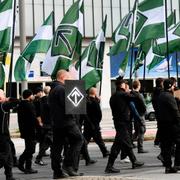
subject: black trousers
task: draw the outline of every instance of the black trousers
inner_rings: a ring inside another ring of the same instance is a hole
[[[99,125],[94,126],[94,129],[93,129],[89,126],[88,125],[84,125],[84,130],[83,134],[85,139],[86,139],[87,143],[89,143],[91,139],[92,138],[99,147],[103,155],[105,155],[107,153],[107,149],[103,140],[102,137],[101,131]]]
[[[79,129],[79,127],[75,124],[71,126],[67,126],[61,129],[55,128],[53,130],[53,143],[51,149],[51,164],[52,170],[56,173],[61,173],[62,171],[61,163],[62,159],[61,156],[64,145],[67,141],[66,140],[67,138],[69,145],[64,154],[65,155],[64,160],[64,166],[71,167],[72,167],[76,170],[78,170],[79,164],[79,157],[81,149],[83,143],[83,139],[82,134]]]
[[[117,132],[116,130],[116,134],[115,139],[111,148],[111,151],[109,157],[108,164],[109,162],[110,166],[112,166],[117,157],[120,152],[121,151],[125,152],[130,159],[133,164],[136,160],[136,158],[133,151],[132,142],[130,135],[128,131],[128,129],[126,125],[122,125],[118,130]]]
[[[174,165],[180,166],[180,141],[176,136],[178,135],[175,133],[175,129],[171,126],[173,125],[164,126],[166,125],[159,125],[159,130],[161,146],[161,152],[164,159],[164,163],[165,167],[171,167],[172,165],[172,158],[171,160],[172,154],[172,147],[175,143],[176,147],[175,150],[175,154]]]
[[[42,158],[48,148],[51,147],[53,140],[52,130],[50,128],[46,128],[46,130],[44,127],[43,132],[43,138],[39,146],[39,152],[36,158],[38,160],[42,160]]]
[[[2,138],[1,136],[0,139],[0,168],[4,167],[5,171],[4,174],[5,172],[6,177],[12,177],[12,173],[13,161],[11,149],[10,142],[10,140]]]
[[[24,162],[25,163],[25,167],[26,169],[30,169],[31,168],[33,155],[35,153],[35,149],[36,141],[34,139],[28,138],[26,138],[24,139],[25,143],[25,148],[24,152],[20,155],[19,160],[19,164],[23,166],[24,166]]]

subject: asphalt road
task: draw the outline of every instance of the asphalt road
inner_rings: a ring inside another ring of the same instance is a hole
[[[79,172],[83,172],[85,176],[74,178],[69,178],[67,179],[90,180],[179,180],[180,178],[180,173],[174,174],[165,174],[164,171],[164,167],[162,167],[160,161],[155,157],[157,156],[159,152],[159,148],[155,147],[154,148],[153,141],[146,141],[144,144],[144,148],[149,151],[149,153],[143,154],[137,154],[137,149],[133,149],[136,155],[138,160],[144,161],[145,163],[144,167],[137,169],[131,169],[131,163],[122,163],[121,164],[119,156],[117,159],[115,165],[116,168],[120,168],[121,172],[117,174],[105,174],[104,171],[105,167],[107,163],[107,158],[103,158],[101,153],[99,149],[96,144],[92,143],[89,145],[89,149],[90,153],[92,159],[96,159],[98,161],[96,164],[89,166],[85,166],[85,161],[83,160],[80,161],[80,165]],[[17,168],[13,168],[14,176],[20,179],[21,180],[51,180],[52,178],[52,171],[50,165],[50,158],[45,156],[44,161],[48,163],[48,165],[42,167],[35,164],[33,164],[33,167],[38,170],[38,174],[28,175],[21,173]],[[12,140],[14,141],[16,148],[17,152],[17,156],[19,156],[22,152],[24,147],[23,140],[22,140],[18,138]],[[2,168],[0,171],[0,180],[5,180],[5,179]],[[106,144],[109,150],[112,144],[113,143],[106,143]]]

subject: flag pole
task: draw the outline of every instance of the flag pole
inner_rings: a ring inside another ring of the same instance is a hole
[[[130,68],[130,88],[132,84],[132,67],[133,63],[134,51],[134,47],[135,41],[134,43],[135,37],[135,33],[136,23],[137,9],[138,0],[135,0],[134,8],[133,17],[132,28],[132,32],[131,47],[131,53]]]
[[[176,55],[176,74],[177,84],[179,88],[179,79],[178,81],[179,77],[178,62],[178,53],[176,51],[175,55],[176,53],[175,57]]]
[[[168,34],[168,29],[167,24],[168,26],[167,21],[167,0],[165,0],[165,25],[166,39],[166,53],[168,68],[168,78],[170,78],[170,71],[169,56],[169,46],[168,41],[169,43]]]
[[[143,96],[145,92],[145,85],[146,71],[146,55],[144,59],[144,63],[143,76]]]
[[[12,35],[11,39],[12,37],[11,43],[12,41],[11,49],[12,47],[11,52],[11,58],[10,63],[9,74],[8,81],[7,96],[9,97],[11,96],[12,82],[12,74],[13,64],[14,48],[15,31],[15,27],[16,11],[16,0],[14,0],[13,9],[13,26],[12,31]]]

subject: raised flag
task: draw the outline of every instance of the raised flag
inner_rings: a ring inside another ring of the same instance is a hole
[[[50,46],[53,35],[53,14],[51,13],[40,28],[37,32],[33,39],[32,39],[23,51],[19,57],[16,63],[14,71],[14,76],[17,82],[18,81],[22,81],[27,79],[27,77],[26,76],[29,71],[31,63],[32,63],[36,53],[47,53],[48,50]]]
[[[43,63],[42,68],[43,71],[51,75],[52,79],[56,78],[56,74],[59,69],[64,69],[68,70],[70,65],[74,63],[75,61],[79,60],[81,53],[81,47],[83,32],[83,10],[84,12],[83,0],[78,0],[71,6],[63,18],[55,33],[51,47]]]
[[[0,52],[6,52],[10,49],[11,43],[12,32],[13,24],[13,0],[4,0],[4,1],[0,3]]]
[[[106,26],[107,16],[106,16],[101,29],[97,36],[94,40],[90,42],[90,44],[84,51],[81,58],[81,63],[80,60],[77,64],[79,72],[81,69],[81,79],[85,81],[85,88],[86,90],[94,86],[100,81],[102,80],[103,61],[104,55],[105,40]]]
[[[130,46],[132,33],[131,34],[132,30],[133,14],[133,12],[129,12],[123,19],[113,33],[112,38],[112,39],[115,44],[111,47],[109,55],[116,55],[120,53],[128,50]]]
[[[149,39],[155,39],[165,37],[165,4],[164,0],[143,0],[138,6],[137,18],[136,19],[137,23],[136,24],[135,41],[135,45],[141,44],[143,42]]]
[[[179,23],[176,25],[168,31],[168,49],[169,53],[173,53],[179,51],[180,51],[180,23]],[[166,38],[161,38],[156,40],[156,46],[153,47],[153,51],[157,54],[162,55],[166,55],[167,53],[167,43],[166,45],[167,41]]]

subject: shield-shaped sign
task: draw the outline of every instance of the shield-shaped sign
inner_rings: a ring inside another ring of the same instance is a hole
[[[85,82],[82,80],[66,80],[65,83],[65,113],[68,114],[86,114],[86,99]]]

